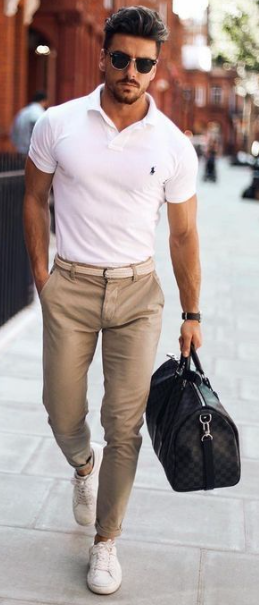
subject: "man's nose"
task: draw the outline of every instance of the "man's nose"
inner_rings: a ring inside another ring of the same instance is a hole
[[[136,64],[134,59],[131,59],[129,63],[129,64],[126,69],[127,73],[127,75],[135,77],[137,72]]]

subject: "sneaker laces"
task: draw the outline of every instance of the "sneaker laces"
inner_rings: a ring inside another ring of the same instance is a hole
[[[100,542],[93,547],[92,556],[93,554],[93,564],[94,570],[106,571],[111,572],[115,561],[114,559],[115,553],[113,553],[113,545],[106,542]],[[99,547],[96,550],[95,547]]]
[[[91,484],[92,480],[91,474],[79,478],[78,476],[74,477],[71,481],[76,488],[75,492],[76,504],[81,504],[86,505],[93,504],[94,500],[92,488]]]

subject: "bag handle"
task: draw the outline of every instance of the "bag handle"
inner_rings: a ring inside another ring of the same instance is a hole
[[[197,371],[204,376],[205,374],[198,356],[193,343],[191,343],[191,346],[190,353],[189,357],[185,357],[181,354],[180,363],[180,368],[182,368],[183,367],[185,371],[189,371],[190,369],[191,360],[192,360],[194,364]]]

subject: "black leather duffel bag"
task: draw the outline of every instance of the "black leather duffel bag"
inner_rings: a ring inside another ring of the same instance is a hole
[[[238,431],[235,424],[219,400],[217,393],[212,390],[209,380],[205,375],[196,351],[192,346],[190,357],[178,360],[173,356],[159,367],[152,377],[150,392],[147,404],[146,419],[154,450],[164,468],[168,480],[173,490],[181,492],[199,490],[206,490],[223,487],[234,486],[240,479],[240,457]],[[191,369],[191,357],[196,368]]]

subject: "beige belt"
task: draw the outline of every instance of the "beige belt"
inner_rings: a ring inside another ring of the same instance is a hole
[[[81,274],[104,277],[106,280],[111,278],[116,279],[131,277],[136,278],[137,276],[149,274],[153,271],[155,267],[153,259],[151,258],[144,262],[123,267],[106,268],[89,266],[79,263],[66,261],[62,259],[58,256],[55,257],[55,265],[67,271],[69,271],[75,275],[76,273]]]

